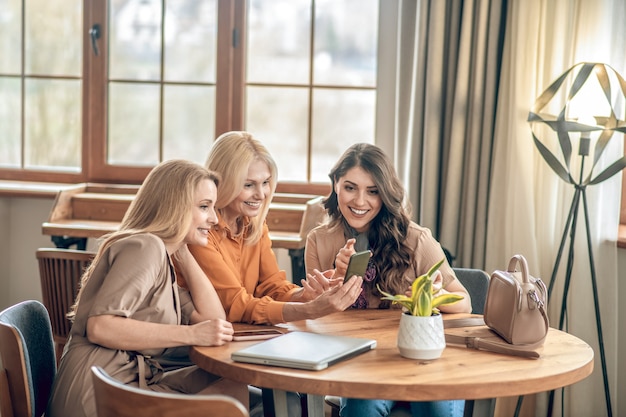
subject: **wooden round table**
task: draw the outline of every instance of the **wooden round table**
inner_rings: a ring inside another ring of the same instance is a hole
[[[543,392],[567,386],[583,379],[592,373],[594,353],[589,345],[570,334],[550,328],[539,359],[530,359],[470,349],[463,346],[447,346],[439,360],[421,362],[400,356],[396,343],[400,314],[399,310],[350,310],[321,318],[290,323],[280,326],[288,330],[371,338],[378,340],[376,349],[331,366],[323,371],[311,371],[238,363],[231,360],[231,353],[256,342],[234,342],[218,347],[192,347],[191,359],[202,368],[212,373],[252,385],[274,389],[278,416],[283,406],[282,391],[296,391],[309,394],[309,416],[323,416],[323,396],[327,394],[355,398],[382,398],[403,401],[424,401],[462,399],[481,400]],[[456,318],[460,315],[445,315],[446,318]]]

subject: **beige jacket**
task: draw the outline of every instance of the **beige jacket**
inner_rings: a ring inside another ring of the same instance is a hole
[[[305,264],[307,273],[312,273],[313,269],[323,271],[334,268],[335,258],[340,248],[344,246],[347,239],[341,224],[333,227],[325,224],[314,228],[308,235],[305,250]],[[440,244],[433,236],[429,229],[410,222],[406,242],[408,246],[414,250],[415,268],[407,270],[405,277],[407,284],[407,289],[417,276],[425,273],[445,256]],[[443,288],[456,279],[454,272],[448,263],[444,262],[440,269],[443,276]],[[367,296],[369,308],[377,308],[380,303],[380,296],[368,292]]]

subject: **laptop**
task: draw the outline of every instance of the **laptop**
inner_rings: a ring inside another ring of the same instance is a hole
[[[376,340],[370,339],[295,331],[253,345],[231,353],[232,361],[309,370],[321,370],[338,362],[355,356],[375,348]]]

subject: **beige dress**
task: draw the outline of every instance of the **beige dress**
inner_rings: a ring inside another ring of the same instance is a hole
[[[189,293],[177,287],[164,244],[160,238],[150,234],[141,234],[124,238],[114,243],[107,249],[82,292],[80,304],[62,357],[46,414],[47,417],[96,416],[90,366],[99,365],[115,378],[127,384],[143,386],[153,390],[189,393],[197,393],[219,378],[187,363],[184,367],[163,370],[162,364],[169,363],[172,356],[180,353],[180,349],[153,349],[137,352],[110,349],[90,343],[86,336],[87,317],[101,315],[115,315],[149,322],[169,324],[188,324],[188,318],[193,309]]]

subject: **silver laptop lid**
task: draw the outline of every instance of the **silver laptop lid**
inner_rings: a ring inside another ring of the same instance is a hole
[[[372,339],[360,338],[303,332],[291,332],[253,345],[232,353],[231,357],[234,361],[292,368],[310,370],[321,370],[337,362],[376,348],[376,341]]]

